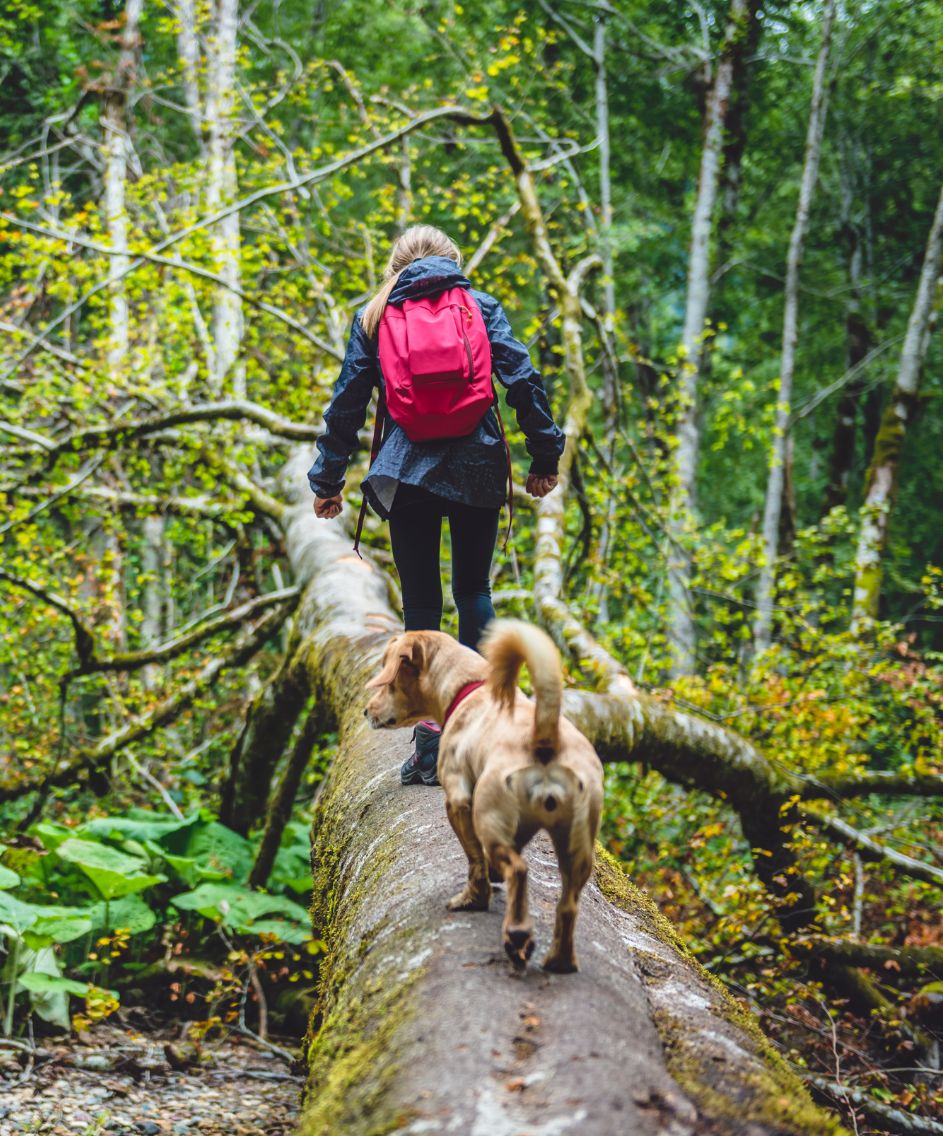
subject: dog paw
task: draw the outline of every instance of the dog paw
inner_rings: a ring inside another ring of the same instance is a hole
[[[515,969],[523,970],[535,950],[535,945],[530,928],[514,928],[505,932],[504,939],[504,950]]]
[[[542,969],[547,972],[564,974],[577,972],[579,968],[576,960],[574,956],[569,956],[550,954],[541,963]]]
[[[490,895],[472,893],[466,887],[463,891],[452,897],[446,905],[448,911],[488,911]]]

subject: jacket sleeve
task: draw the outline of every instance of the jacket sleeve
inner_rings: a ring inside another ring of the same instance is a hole
[[[318,454],[307,476],[312,490],[322,498],[332,497],[342,491],[349,459],[358,442],[358,435],[364,424],[373,388],[379,385],[379,371],[375,348],[362,329],[359,312],[354,320],[340,374],[334,386],[331,401],[324,415],[325,431],[316,442]]]
[[[539,373],[533,364],[527,348],[514,337],[508,320],[500,304],[490,296],[482,296],[482,308],[491,346],[494,373],[506,389],[506,402],[514,409],[518,424],[525,436],[526,448],[531,457],[530,473],[540,476],[547,476],[556,474],[565,443],[565,436],[555,423]]]

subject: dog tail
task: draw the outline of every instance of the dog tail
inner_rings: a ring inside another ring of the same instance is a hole
[[[561,711],[563,680],[561,661],[556,647],[548,635],[537,627],[518,620],[498,620],[491,624],[481,648],[490,665],[488,684],[492,696],[502,705],[509,708],[513,705],[521,666],[526,662],[536,702],[533,741],[534,756],[545,765],[555,756],[559,745],[559,720]]]

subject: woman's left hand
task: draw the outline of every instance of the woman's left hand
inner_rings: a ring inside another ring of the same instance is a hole
[[[323,519],[329,519],[335,517],[341,512],[343,505],[342,497],[339,494],[330,498],[323,498],[316,496],[314,502],[314,510],[317,517]]]
[[[552,491],[558,483],[558,478],[556,475],[544,476],[538,476],[532,473],[528,475],[525,487],[526,492],[533,497],[538,498],[542,498]]]

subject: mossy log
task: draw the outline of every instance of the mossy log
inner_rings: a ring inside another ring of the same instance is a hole
[[[398,629],[383,573],[354,556],[338,522],[315,522],[307,498],[293,489],[304,463],[291,462],[283,486],[292,503],[284,519],[289,555],[299,581],[307,584],[297,616],[312,682],[332,711],[339,728],[338,751],[319,800],[313,830],[314,926],[327,945],[307,1046],[308,1082],[300,1136],[450,1132],[483,1136],[558,1134],[810,1134],[840,1133],[837,1122],[812,1104],[804,1089],[726,992],[691,959],[671,929],[615,862],[601,852],[594,880],[584,890],[577,931],[581,973],[555,977],[532,968],[523,977],[510,971],[500,946],[501,891],[488,914],[448,914],[444,903],[464,874],[464,856],[447,823],[441,790],[399,786],[398,768],[408,751],[408,732],[369,732],[363,718],[363,687],[388,636]],[[548,939],[559,879],[549,844],[538,840],[529,848],[530,886],[538,937]]]

